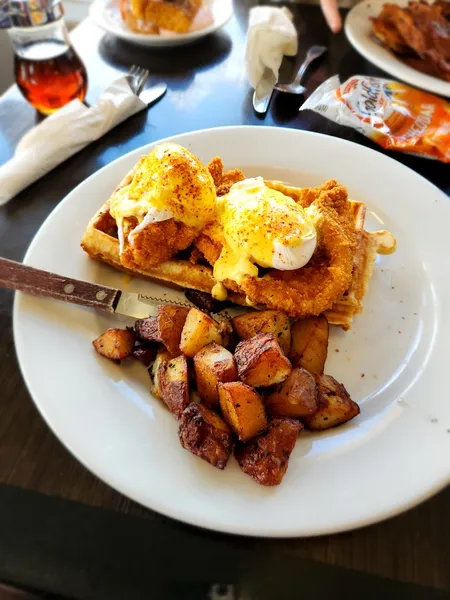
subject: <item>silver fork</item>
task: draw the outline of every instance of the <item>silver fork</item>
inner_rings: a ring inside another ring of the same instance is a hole
[[[130,70],[125,77],[128,82],[133,93],[138,97],[142,91],[149,76],[149,71],[143,68],[136,65],[133,65]]]
[[[309,65],[327,51],[327,47],[323,46],[312,46],[308,51],[304,61],[300,67],[296,77],[292,83],[288,84],[277,84],[274,88],[278,91],[293,94],[302,94],[307,90],[301,83],[303,77]]]

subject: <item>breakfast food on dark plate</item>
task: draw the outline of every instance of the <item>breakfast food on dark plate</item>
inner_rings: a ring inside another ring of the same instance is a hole
[[[132,356],[149,369],[151,393],[167,407],[179,424],[179,439],[183,447],[219,469],[224,469],[233,451],[241,469],[261,485],[272,486],[281,483],[298,435],[304,428],[320,431],[341,425],[359,414],[359,407],[350,397],[344,386],[328,375],[323,375],[329,329],[325,318],[290,321],[282,311],[247,312],[225,324],[224,316],[217,322],[214,317],[193,307],[183,318],[173,322],[174,335],[159,335],[157,326],[162,314],[176,315],[179,307],[167,305],[160,308],[158,317],[137,320],[133,329],[109,329],[92,343],[99,354],[116,362]],[[217,334],[236,325],[235,332],[241,340],[235,349],[227,340],[232,340],[232,336],[225,336],[218,342]],[[293,342],[289,359],[280,344],[292,338]],[[265,330],[270,323],[270,332],[248,334],[259,324]],[[311,373],[303,366],[305,357],[316,373]],[[279,323],[284,339],[275,334]],[[213,341],[204,331],[215,332]],[[188,349],[189,355],[184,354],[183,348]]]
[[[372,30],[375,37],[381,44],[397,55],[407,64],[423,72],[450,82],[450,2],[446,0],[440,0],[431,4],[423,1],[409,2],[407,6],[403,8],[395,4],[386,3],[377,18],[372,19]]]
[[[186,149],[170,142],[157,146],[133,168],[88,225],[81,244],[89,255],[135,275],[212,295],[217,300],[227,300],[240,305],[283,311],[290,317],[309,317],[325,313],[329,322],[349,330],[354,316],[360,312],[377,253],[389,253],[395,250],[395,239],[387,232],[368,233],[364,230],[365,204],[348,200],[347,189],[333,179],[316,188],[296,188],[277,181],[265,181],[260,177],[247,179],[239,168],[224,172],[222,161],[215,157],[207,167]]]

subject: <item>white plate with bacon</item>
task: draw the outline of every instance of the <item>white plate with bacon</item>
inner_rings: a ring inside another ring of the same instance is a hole
[[[211,181],[203,167],[215,156],[220,156],[230,177],[239,178],[238,168],[249,178],[260,176],[276,190],[276,180],[305,189],[335,179],[348,189],[340,187],[335,210],[344,215],[348,199],[366,205],[365,231],[390,230],[398,241],[396,253],[377,256],[361,314],[356,315],[349,331],[331,325],[325,372],[344,384],[353,401],[353,412],[329,429],[323,411],[319,431],[313,414],[295,429],[302,432],[279,461],[269,451],[256,459],[271,462],[272,472],[255,478],[254,462],[241,459],[255,439],[264,441],[264,429],[247,433],[248,443],[213,467],[214,457],[202,455],[202,439],[191,440],[179,435],[186,411],[194,414],[193,426],[204,423],[204,402],[180,407],[181,420],[177,421],[164,402],[150,393],[150,375],[141,363],[129,357],[118,364],[96,353],[91,343],[109,328],[123,328],[126,323],[95,311],[17,293],[14,311],[14,332],[18,359],[30,393],[42,415],[59,439],[82,464],[111,486],[150,509],[191,524],[229,533],[263,536],[314,536],[360,527],[392,516],[430,497],[449,482],[450,418],[446,376],[450,322],[446,315],[450,289],[449,242],[450,203],[445,195],[419,175],[379,152],[334,137],[281,128],[257,127],[230,127],[188,133],[172,139],[198,157],[196,169],[205,184],[201,210],[210,200]],[[133,252],[128,231],[146,212],[134,211],[136,222],[127,218],[136,207],[121,180],[156,144],[151,144],[119,158],[84,181],[57,206],[36,235],[24,260],[26,264],[71,277],[160,298],[169,288],[125,273],[85,254],[79,244],[96,212],[115,194],[116,223],[124,224],[123,251]],[[326,274],[327,242],[339,241],[339,229],[328,228],[333,213],[319,215],[325,206],[321,191],[316,209],[307,214],[316,229],[318,249],[326,249],[313,259],[318,269],[316,283]],[[233,278],[242,266],[250,268],[248,249],[252,234],[267,230],[267,237],[280,233],[270,214],[257,226],[253,210],[252,227],[232,243],[244,245],[240,267],[228,262],[227,278]],[[269,345],[278,364],[277,378],[289,376],[291,367],[282,353],[283,347],[292,363],[305,357],[291,355],[288,328],[283,327],[279,344],[269,336]],[[110,219],[112,211],[96,234],[112,264],[120,259],[118,230]],[[249,340],[251,352],[233,351],[241,381],[263,386],[261,369],[252,381],[243,365],[256,360],[261,348]],[[269,429],[273,407],[285,402],[282,397],[268,399],[263,387],[254,392],[248,387],[244,397],[266,405],[257,415]],[[184,322],[180,350],[189,357],[195,354],[201,336],[188,336],[201,322],[212,325],[208,316]],[[216,224],[238,204],[237,191],[253,194],[251,185],[238,183],[234,195],[216,193],[222,200]],[[212,270],[194,247],[189,265],[205,269],[198,285],[210,281]],[[265,190],[266,198],[273,198],[274,214],[283,195]],[[231,423],[220,396],[220,405],[211,409]],[[156,190],[147,198],[175,200],[173,194],[157,196]],[[171,291],[171,299],[186,302],[183,292]],[[161,169],[159,179],[149,173],[149,181],[162,181],[169,170]],[[267,254],[260,244],[261,255],[253,261],[266,262]],[[224,389],[231,393],[243,383],[233,382]],[[288,200],[289,212],[303,213]],[[216,330],[214,341],[227,345]],[[133,340],[134,333],[125,330],[122,336]],[[258,180],[254,193],[261,193],[262,180]],[[188,209],[201,216],[193,201]],[[177,277],[176,261],[168,272]],[[165,276],[162,268],[155,267],[157,277]],[[98,342],[96,350],[105,353],[105,346]],[[180,356],[178,364],[193,365]],[[345,241],[341,247],[344,256],[349,246]],[[222,250],[230,243],[225,235]],[[328,407],[335,393],[330,389]],[[159,320],[158,336],[164,337]],[[269,277],[265,268],[259,275]],[[337,396],[346,396],[340,387]]]
[[[231,18],[233,14],[232,0],[184,0],[175,3],[167,1],[155,0],[148,0],[144,3],[133,0],[95,0],[90,9],[90,16],[98,26],[107,32],[129,42],[144,46],[155,47],[170,47],[183,45],[197,40],[221,29]],[[153,12],[155,5],[157,10],[162,6],[167,12]]]
[[[388,3],[383,0],[363,0],[354,6],[348,14],[345,23],[345,32],[350,43],[364,58],[395,78],[421,89],[449,98],[450,94],[450,82],[434,74],[429,64],[425,69],[426,62],[422,60],[410,50],[404,50],[405,56],[400,53],[395,53],[386,46],[381,44],[379,39],[375,38],[373,19],[378,19],[383,13],[383,9],[407,9],[410,0],[393,0]],[[437,22],[435,36],[437,37],[440,29],[442,29],[443,45],[448,38],[449,20],[442,28]],[[393,27],[387,20],[383,23],[392,36]],[[409,33],[410,36],[421,35],[420,31],[414,30]],[[446,62],[442,54],[442,65]],[[448,60],[447,62],[447,75],[448,73]],[[429,51],[434,51],[430,46]],[[409,15],[403,15],[404,19]],[[398,34],[394,40],[398,40]]]

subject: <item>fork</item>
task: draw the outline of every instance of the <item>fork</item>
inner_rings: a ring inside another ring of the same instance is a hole
[[[277,84],[274,88],[278,91],[293,94],[302,94],[307,90],[301,83],[303,77],[309,65],[327,51],[327,47],[323,46],[312,46],[308,51],[305,59],[300,67],[296,77],[292,83],[288,84]]]
[[[125,77],[128,82],[133,93],[138,97],[142,91],[149,76],[149,71],[143,68],[136,65],[133,65],[130,70]]]

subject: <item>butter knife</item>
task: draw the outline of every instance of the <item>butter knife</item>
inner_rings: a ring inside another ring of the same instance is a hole
[[[253,96],[253,105],[254,109],[258,114],[265,115],[269,107],[272,96],[274,91],[274,87],[276,83],[276,79],[272,86],[268,88],[268,90],[263,94],[259,96],[255,89]]]
[[[159,83],[151,87],[143,90],[139,96],[142,101],[149,106],[159,99],[159,98],[163,96],[167,90],[167,85],[164,83]]]
[[[157,315],[157,307],[161,304],[175,304],[190,308],[194,305],[189,302],[178,302],[163,295],[161,297],[147,296],[142,294],[125,292],[119,289],[109,287],[78,280],[28,266],[0,257],[0,287],[21,291],[32,295],[54,299],[84,306],[108,313],[125,315],[134,318],[144,318]]]

